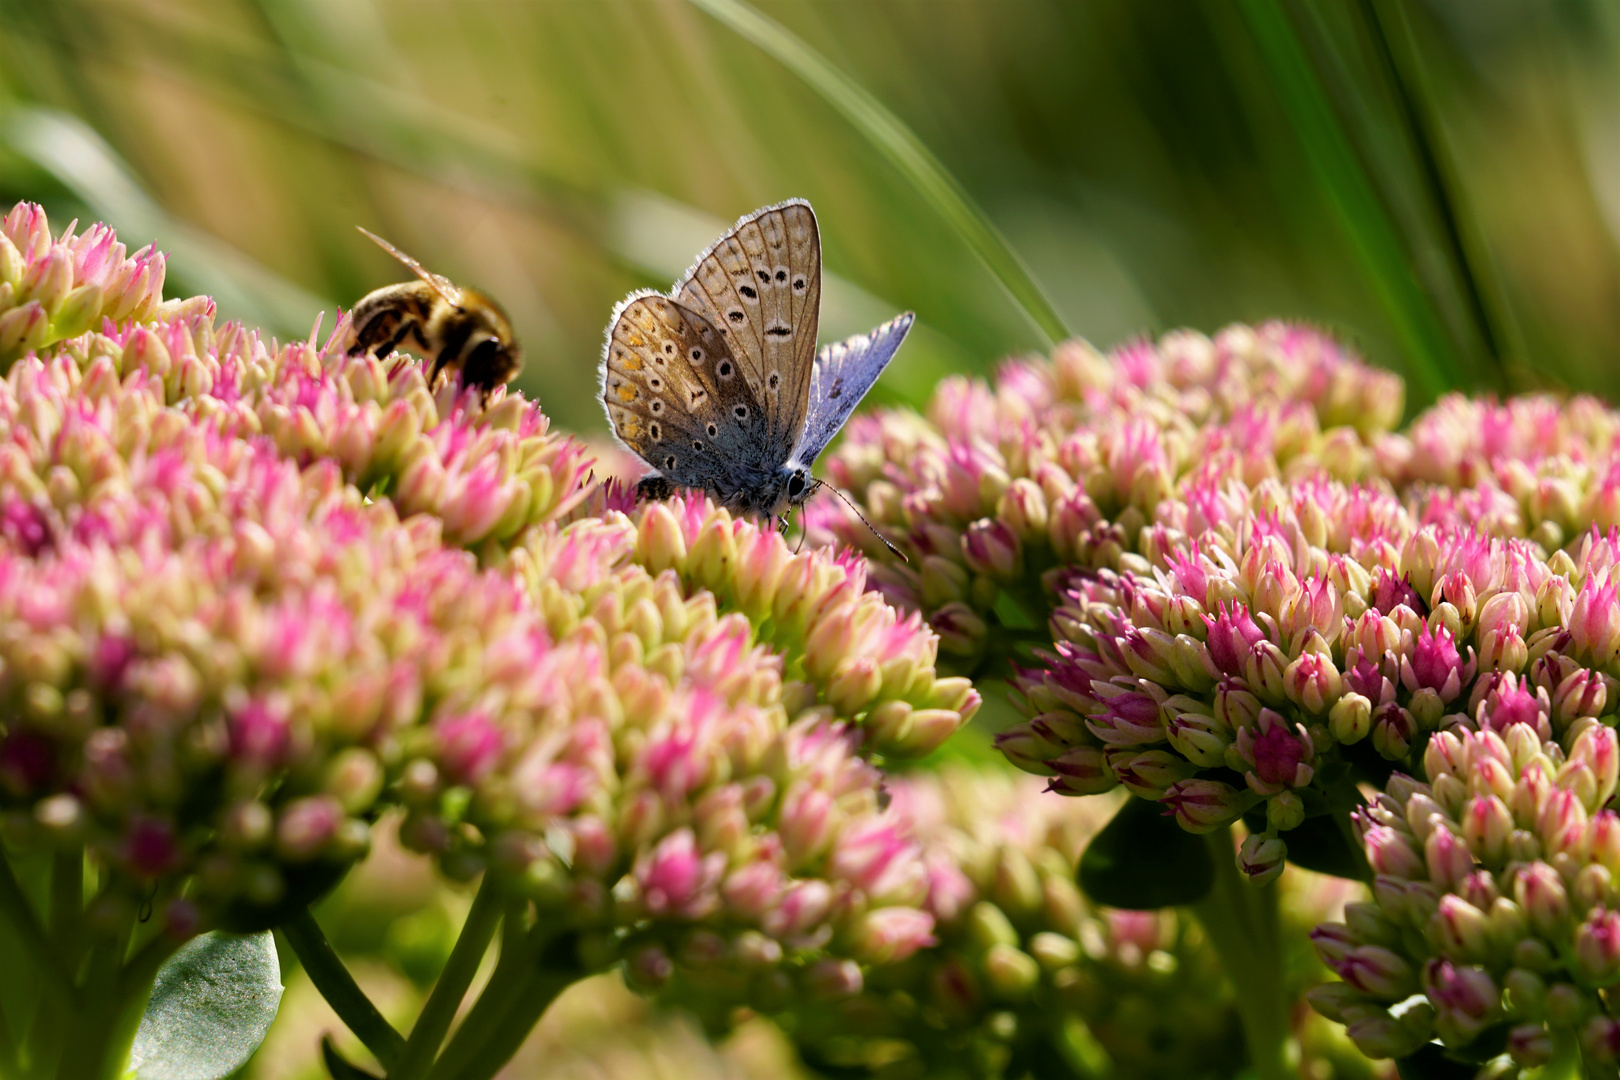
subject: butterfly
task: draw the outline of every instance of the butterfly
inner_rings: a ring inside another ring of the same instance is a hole
[[[747,214],[703,253],[667,295],[648,290],[633,293],[615,307],[604,344],[601,391],[607,415],[619,440],[655,470],[637,484],[637,498],[664,498],[679,488],[704,490],[733,511],[777,518],[808,500],[823,484],[812,476],[812,465],[889,363],[915,320],[909,311],[865,334],[816,350],[821,284],[821,255],[817,221],[808,201],[793,199]]]

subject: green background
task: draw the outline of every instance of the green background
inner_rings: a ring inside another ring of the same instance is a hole
[[[780,31],[775,55],[714,16],[723,3],[679,0],[0,0],[0,198],[42,200],[55,218],[107,219],[133,247],[152,239],[171,253],[171,289],[214,293],[224,314],[303,336],[316,315],[402,275],[352,227],[368,226],[451,278],[486,289],[510,307],[529,358],[521,383],[563,425],[599,431],[594,365],[611,304],[633,287],[664,287],[721,228],[749,209],[793,195],[811,199],[821,219],[829,282],[822,337],[852,334],[906,307],[922,325],[878,390],[881,399],[921,401],[945,371],[989,372],[1001,357],[1048,346],[1041,319],[983,256],[988,235],[1006,267],[1022,262],[1065,328],[1105,347],[1145,332],[1283,317],[1312,320],[1340,332],[1372,359],[1408,374],[1417,407],[1446,387],[1617,389],[1610,344],[1620,312],[1620,78],[1616,75],[1617,8],[1578,0],[1347,0],[1337,3],[1218,0],[883,0],[757,3]],[[781,49],[805,47],[896,125],[864,128],[783,60]],[[899,130],[927,150],[970,218],[897,164]]]

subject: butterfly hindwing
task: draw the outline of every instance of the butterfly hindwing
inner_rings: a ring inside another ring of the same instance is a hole
[[[857,405],[880,376],[904,340],[914,321],[914,314],[907,312],[869,332],[823,348],[815,358],[811,380],[807,415],[803,431],[793,452],[793,461],[808,467],[842,427]]]
[[[791,200],[750,214],[707,250],[676,287],[674,297],[721,329],[743,371],[749,389],[764,408],[768,433],[766,455],[775,467],[785,462],[797,439],[806,414],[811,368],[814,360],[821,288],[821,263],[818,226],[808,202]]]
[[[741,471],[761,458],[766,441],[766,420],[723,337],[702,315],[658,294],[642,294],[621,305],[612,322],[605,351],[603,398],[617,436],[632,450],[675,484],[721,491]]]

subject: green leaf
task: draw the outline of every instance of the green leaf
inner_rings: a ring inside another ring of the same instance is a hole
[[[259,1047],[277,1013],[283,989],[275,945],[269,932],[241,937],[217,931],[200,936],[180,948],[159,970],[149,1002],[139,1025],[131,1051],[130,1070],[137,1080],[220,1080],[242,1066]]]
[[[781,24],[741,0],[689,0],[778,61],[801,78],[884,154],[986,265],[1033,322],[1054,344],[1072,336],[1039,284],[1004,235],[914,132],[870,93]]]
[[[374,1075],[351,1064],[338,1053],[330,1035],[323,1035],[321,1043],[322,1057],[332,1080],[380,1080]]]
[[[1157,803],[1134,797],[1125,803],[1106,827],[1091,841],[1081,858],[1078,877],[1081,888],[1094,902],[1119,908],[1145,910],[1193,904],[1207,895],[1214,886],[1215,868],[1204,839],[1183,830]]]

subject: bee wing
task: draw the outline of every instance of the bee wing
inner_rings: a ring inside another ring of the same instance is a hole
[[[463,306],[462,290],[446,277],[427,270],[416,260],[387,241],[358,225],[358,230],[399,261],[450,304],[458,308]]]

